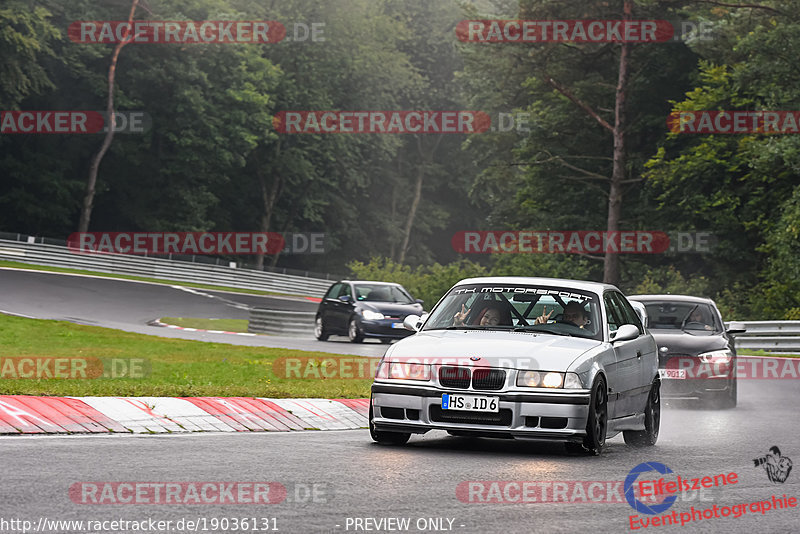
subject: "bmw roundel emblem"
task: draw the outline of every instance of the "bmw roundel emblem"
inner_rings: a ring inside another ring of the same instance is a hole
[[[481,359],[482,358],[475,356],[470,357],[470,360],[473,361],[477,361]]]

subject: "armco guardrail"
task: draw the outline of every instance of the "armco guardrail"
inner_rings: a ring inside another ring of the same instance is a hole
[[[250,313],[248,327],[248,332],[255,333],[276,334],[280,335],[303,336],[313,335],[315,312],[285,311],[265,309],[266,308],[251,308]]]
[[[80,269],[112,274],[131,275],[182,282],[189,282],[254,290],[322,297],[334,280],[307,277],[246,269],[233,268],[228,266],[127,255],[103,253],[91,254],[70,252],[65,246],[4,240],[0,240],[0,259],[38,265]]]
[[[800,321],[735,321],[744,325],[747,330],[744,334],[736,334],[735,339],[735,348],[740,349],[788,352],[794,351],[800,352]],[[727,327],[731,323],[726,323]]]

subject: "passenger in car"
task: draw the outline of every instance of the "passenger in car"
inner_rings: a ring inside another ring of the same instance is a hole
[[[504,310],[501,304],[497,302],[493,302],[485,305],[481,311],[473,316],[475,317],[469,321],[469,325],[474,326],[496,326],[500,325],[505,326],[512,326],[511,312],[507,309]],[[453,316],[453,326],[466,326],[465,322],[470,315],[471,309],[466,309],[464,304],[462,304],[462,309]]]
[[[587,314],[583,306],[578,301],[572,301],[567,303],[563,310],[561,321],[571,323],[582,329],[588,322]],[[548,320],[555,310],[554,308],[548,313],[545,305],[543,314],[535,319],[534,324],[547,324]]]

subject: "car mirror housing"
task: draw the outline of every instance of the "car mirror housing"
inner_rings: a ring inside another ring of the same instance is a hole
[[[613,337],[612,342],[613,343],[635,339],[639,336],[639,329],[634,325],[630,324],[626,324],[620,326]]]
[[[343,295],[339,297],[338,297],[341,302],[348,303],[352,302],[352,297],[348,295]]]
[[[732,321],[728,323],[728,327],[726,330],[726,334],[732,335],[735,334],[741,334],[746,332],[746,326],[741,322],[736,321]]]
[[[416,332],[419,331],[420,326],[420,316],[413,314],[406,316],[403,322],[403,326],[408,330]]]
[[[415,302],[420,305],[424,305],[424,300],[420,299],[416,299]]]

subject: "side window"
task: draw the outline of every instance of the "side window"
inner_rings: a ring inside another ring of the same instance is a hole
[[[341,286],[339,293],[337,294],[337,298],[343,296],[352,296],[351,291],[350,285],[344,282]]]
[[[614,300],[611,293],[606,293],[604,296],[604,301],[608,317],[609,332],[613,333],[616,332],[620,325],[624,323],[624,319],[618,305]]]
[[[624,324],[634,324],[638,329],[640,335],[644,334],[644,328],[638,315],[628,301],[619,293],[613,293],[613,298],[617,303],[619,308],[623,315],[624,320]]]
[[[342,285],[344,285],[341,283],[336,283],[329,289],[324,298],[327,299],[333,299],[337,298]]]

